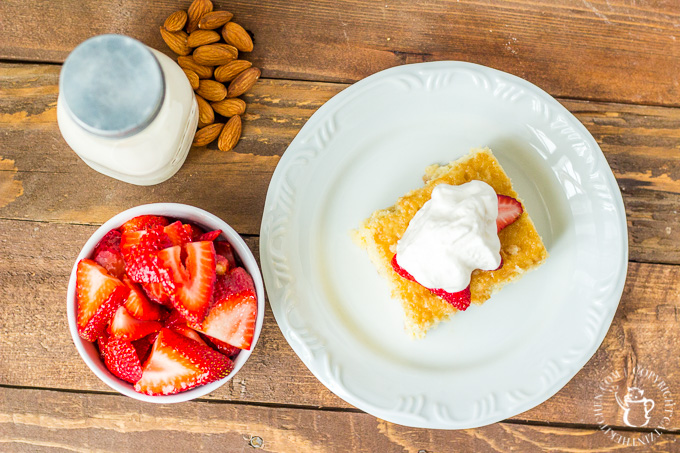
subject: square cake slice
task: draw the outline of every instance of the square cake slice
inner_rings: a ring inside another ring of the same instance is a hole
[[[400,276],[394,271],[390,263],[396,251],[397,242],[403,235],[416,212],[430,199],[433,188],[440,183],[458,185],[474,180],[486,181],[499,195],[506,195],[521,201],[524,211],[516,221],[499,232],[503,265],[500,269],[493,271],[476,270],[472,272],[470,287],[472,303],[481,304],[506,284],[518,279],[526,272],[537,267],[544,262],[548,255],[543,243],[521,200],[513,189],[511,181],[489,148],[471,150],[469,154],[444,166],[434,165],[426,168],[424,179],[425,185],[402,196],[392,207],[375,211],[360,227],[352,231],[352,238],[361,248],[365,249],[380,275],[388,281],[393,298],[401,302],[405,317],[405,328],[414,338],[422,338],[430,328],[449,318],[458,310],[423,286]]]

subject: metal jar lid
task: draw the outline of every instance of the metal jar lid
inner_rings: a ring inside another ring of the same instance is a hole
[[[156,116],[163,102],[165,87],[163,72],[157,59],[145,45],[135,39],[122,35],[108,34],[90,38],[76,47],[66,60],[61,71],[59,85],[60,92],[65,107],[75,122],[89,132],[103,137],[120,138],[132,135],[144,129]]]

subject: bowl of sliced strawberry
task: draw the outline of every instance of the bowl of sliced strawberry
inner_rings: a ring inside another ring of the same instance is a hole
[[[252,352],[261,331],[264,313],[264,289],[259,268],[252,253],[239,234],[221,219],[201,209],[183,204],[159,203],[135,207],[120,213],[102,225],[88,240],[77,258],[72,271],[67,294],[69,327],[78,352],[89,367],[103,382],[123,394],[143,401],[166,403],[185,401],[206,395],[232,378],[244,364]]]

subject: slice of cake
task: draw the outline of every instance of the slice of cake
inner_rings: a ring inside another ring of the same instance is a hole
[[[389,283],[393,297],[401,302],[405,316],[405,328],[414,338],[422,338],[429,329],[458,311],[454,306],[435,294],[429,289],[396,273],[391,262],[395,255],[397,243],[406,230],[412,218],[431,197],[432,189],[439,184],[459,185],[475,180],[483,181],[491,186],[497,194],[511,197],[521,202],[508,177],[490,150],[486,149],[472,149],[469,154],[444,166],[434,165],[426,168],[424,178],[425,186],[410,192],[398,199],[394,206],[376,211],[357,229],[352,231],[353,240],[366,251],[379,272]],[[469,287],[471,303],[481,304],[506,284],[519,278],[526,272],[537,267],[544,262],[548,255],[543,243],[522,203],[523,212],[514,222],[498,232],[502,265],[499,269],[491,271],[473,270]]]

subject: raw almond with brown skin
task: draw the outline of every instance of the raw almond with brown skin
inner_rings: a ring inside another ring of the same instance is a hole
[[[193,55],[194,61],[200,64],[208,66],[215,66],[224,65],[237,58],[237,50],[235,47],[224,44],[210,44],[208,45],[201,46],[195,49]]]
[[[214,12],[207,13],[201,18],[198,24],[198,28],[201,29],[211,30],[216,29],[222,26],[231,20],[234,15],[226,11],[212,11]]]
[[[188,69],[182,68],[189,81],[191,86],[194,90],[198,88],[199,84],[199,78],[197,74],[193,71]]]
[[[186,30],[189,34],[198,28],[198,24],[201,18],[207,13],[211,12],[213,9],[213,3],[209,0],[194,0],[191,4],[188,9],[188,15],[187,28]]]
[[[213,80],[204,79],[200,80],[198,89],[195,90],[197,94],[209,101],[219,101],[225,98],[227,94],[227,88],[222,84]]]
[[[197,47],[218,42],[220,39],[220,34],[212,30],[200,30],[200,29],[192,32],[188,37],[187,44],[191,47]]]
[[[162,25],[160,28],[161,35],[163,39],[170,49],[177,54],[183,56],[190,54],[192,49],[187,45],[188,34],[181,30],[175,32],[171,32],[165,29]]]
[[[201,128],[205,126],[214,122],[215,118],[213,109],[210,105],[204,98],[197,94],[196,98],[198,106],[198,112],[199,116],[198,123],[198,127]]]
[[[196,63],[192,56],[188,56],[179,56],[177,60],[180,67],[186,69],[191,70],[197,74],[200,79],[207,79],[213,77],[213,67],[201,65]]]
[[[201,128],[196,132],[192,145],[195,146],[205,146],[217,139],[224,127],[224,123],[214,123]]]
[[[245,111],[246,107],[246,103],[241,99],[235,98],[230,99],[225,99],[221,101],[211,103],[213,110],[219,114],[225,117],[231,117],[235,115],[242,115]]]
[[[253,67],[247,69],[237,76],[229,85],[227,97],[230,98],[234,98],[246,92],[251,89],[261,75],[260,69]]]
[[[167,31],[174,32],[179,31],[183,29],[187,21],[187,13],[182,10],[173,13],[165,20],[164,25]]]
[[[232,80],[242,72],[252,66],[252,62],[245,60],[235,60],[230,62],[215,69],[214,73],[214,77],[216,81],[223,82],[228,82]]]
[[[253,44],[252,39],[245,29],[235,22],[227,22],[222,31],[222,35],[226,43],[232,45],[242,52],[251,52],[253,49]]]
[[[240,138],[242,130],[242,124],[240,115],[236,115],[231,117],[222,130],[219,136],[218,143],[218,148],[222,151],[228,151],[234,148],[238,142]]]

